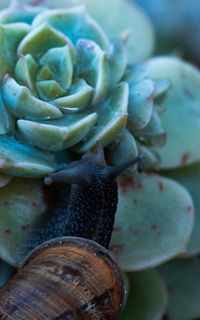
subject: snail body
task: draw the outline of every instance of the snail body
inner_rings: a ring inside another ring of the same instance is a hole
[[[117,183],[116,178],[120,173],[131,165],[140,161],[144,158],[140,156],[133,160],[125,162],[116,167],[106,167],[102,146],[98,144],[98,154],[88,153],[79,161],[71,163],[66,169],[54,173],[45,178],[45,184],[50,184],[54,182],[61,182],[60,200],[51,213],[47,212],[46,217],[39,222],[31,231],[26,243],[21,252],[19,272],[0,290],[0,318],[4,319],[57,320],[67,319],[74,320],[110,320],[118,319],[123,303],[124,287],[119,268],[110,255],[108,249],[113,227],[117,204]],[[66,197],[68,190],[66,182],[71,185],[70,197]]]

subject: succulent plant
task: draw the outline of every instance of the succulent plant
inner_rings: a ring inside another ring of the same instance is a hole
[[[1,54],[3,66],[0,73],[1,91],[1,106],[4,116],[1,120],[1,172],[15,176],[30,177],[40,177],[54,170],[56,165],[55,156],[59,157],[58,151],[72,150],[80,154],[95,147],[96,141],[100,140],[105,148],[109,146],[109,154],[111,162],[120,161],[123,141],[128,141],[129,145],[126,155],[127,159],[138,153],[139,145],[162,145],[165,140],[165,133],[161,125],[157,108],[154,105],[154,100],[164,93],[170,84],[168,80],[154,81],[149,78],[147,68],[139,64],[133,65],[128,65],[128,55],[125,43],[128,37],[128,30],[110,41],[103,30],[91,17],[87,12],[84,4],[71,8],[46,10],[38,13],[35,9],[29,8],[29,21],[26,15],[26,10],[20,17],[16,7],[2,12],[0,16],[2,45]]]
[[[100,140],[104,146],[107,162],[114,165],[125,159],[131,159],[140,152],[145,153],[147,157],[142,166],[142,173],[135,172],[134,168],[119,179],[119,203],[110,248],[123,271],[128,271],[129,295],[121,320],[161,319],[166,309],[169,319],[181,319],[182,314],[174,301],[180,297],[172,294],[167,280],[175,282],[179,268],[185,272],[184,265],[188,264],[188,270],[198,263],[196,258],[191,258],[200,252],[198,228],[199,202],[198,190],[200,169],[199,135],[200,99],[199,89],[200,83],[200,74],[197,69],[181,59],[172,57],[159,57],[151,58],[154,40],[154,35],[150,22],[137,7],[126,0],[110,0],[109,5],[113,15],[112,25],[108,14],[106,0],[60,0],[56,2],[47,1],[22,1],[32,6],[23,5],[15,2],[0,12],[0,55],[1,59],[0,80],[0,106],[1,110],[0,131],[0,258],[16,268],[18,261],[18,251],[26,236],[30,227],[46,209],[45,192],[41,178],[60,166],[80,157],[85,151],[96,148],[96,141]],[[200,310],[195,307],[195,313],[189,312],[184,319],[189,320],[200,315]],[[159,266],[165,262],[183,255],[189,259],[182,259]],[[167,268],[175,270],[168,280]],[[0,274],[4,273],[5,264],[1,264]],[[196,287],[197,292],[200,287],[197,282]],[[124,18],[120,12],[126,12]],[[194,210],[196,215],[194,228]],[[44,10],[43,5],[50,8]]]

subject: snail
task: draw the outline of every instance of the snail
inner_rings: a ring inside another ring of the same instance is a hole
[[[122,309],[125,289],[120,269],[109,253],[108,249],[114,222],[118,199],[116,178],[124,170],[143,159],[143,155],[114,167],[106,166],[103,149],[99,142],[97,155],[90,151],[86,153],[81,160],[73,162],[64,169],[48,175],[44,180],[46,185],[59,181],[59,202],[53,209],[49,209],[43,219],[32,229],[25,245],[20,255],[20,264],[18,272],[4,286],[0,291],[0,319],[59,320],[65,319],[76,320],[113,320],[118,318]],[[71,189],[69,194],[69,184],[71,184]]]

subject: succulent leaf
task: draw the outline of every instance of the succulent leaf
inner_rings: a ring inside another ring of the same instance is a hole
[[[110,71],[110,86],[112,86],[119,82],[124,74],[125,71],[127,67],[128,61],[127,51],[124,43],[119,39],[112,41],[111,43],[109,51],[108,56]]]
[[[200,292],[200,280],[199,276],[200,264],[200,259],[197,257],[192,259],[179,260],[173,261],[160,267],[158,270],[162,276],[165,281],[166,285],[169,295],[169,299],[167,308],[166,313],[166,318],[169,318],[171,320],[182,320],[199,319],[200,315],[200,306],[199,302]]]
[[[192,197],[194,202],[195,214],[195,222],[191,237],[188,245],[187,250],[185,257],[190,257],[196,255],[200,253],[200,231],[199,233],[200,227],[200,199],[199,195],[200,185],[200,163],[196,163],[186,167],[168,171],[161,173],[172,179],[176,180],[177,182],[182,184],[190,193]],[[189,207],[188,210],[190,209]]]
[[[92,40],[100,46],[103,50],[107,50],[109,45],[108,39],[104,32],[92,18],[88,14],[86,10],[84,5],[82,5],[74,8],[64,9],[50,10],[46,10],[35,18],[32,25],[34,28],[42,24],[47,21],[49,24],[69,37],[75,46],[78,39],[82,38]]]
[[[135,135],[142,136],[148,143],[149,141],[151,145],[155,147],[161,147],[165,144],[166,140],[166,133],[163,129],[159,116],[155,109],[154,109],[152,113],[152,115],[151,119],[144,129],[134,131]]]
[[[96,104],[104,98],[107,92],[109,84],[109,66],[108,62],[107,53],[103,50],[91,40],[80,39],[77,43],[77,57],[76,74],[78,77],[82,77],[87,81],[89,85],[95,89],[92,104]]]
[[[164,178],[155,174],[142,173],[134,176],[122,177],[119,180],[119,199],[113,234],[111,241],[110,250],[114,253],[117,260],[122,269],[126,271],[132,271],[146,269],[162,263],[177,256],[182,255],[186,252],[186,247],[192,231],[194,219],[193,214],[193,203],[190,194],[180,185],[172,180]]]
[[[48,65],[53,72],[54,73],[54,77],[60,84],[64,90],[66,90],[70,88],[72,82],[74,65],[75,59],[75,50],[73,46],[67,44],[66,46],[59,48],[53,48],[48,50],[40,59],[40,64],[44,66]]]
[[[0,230],[0,257],[5,261],[13,266],[17,266],[18,262],[18,251],[22,243],[25,239],[27,235],[28,230],[31,224],[35,222],[36,220],[41,214],[45,210],[45,206],[43,198],[43,189],[41,181],[37,179],[32,179],[15,178],[5,187],[1,188],[0,199],[0,217],[1,221]]]
[[[0,95],[0,115],[1,113],[0,120],[0,135],[3,135],[8,133],[12,131],[15,127],[15,118],[5,105],[4,101],[3,100],[1,93]]]
[[[35,83],[35,79],[37,68],[38,70],[38,65],[34,58],[30,54],[24,55],[26,56],[21,55],[16,64],[15,69],[15,77],[17,81],[18,82],[22,85],[26,86],[28,88],[36,95]]]
[[[42,67],[38,70],[36,77],[36,79],[37,81],[52,80],[54,79],[54,75],[52,70],[49,68],[50,67],[46,65]]]
[[[130,160],[136,158],[138,155],[138,148],[137,143],[135,139],[128,129],[125,128],[107,148],[106,151],[106,155],[113,165],[117,165],[123,162],[124,161]]]
[[[54,156],[49,152],[44,152],[36,149],[32,147],[21,143],[17,141],[12,138],[5,136],[0,136],[0,172],[15,176],[30,177],[38,178],[54,171],[56,167]]]
[[[8,1],[6,2],[10,2],[10,6],[6,9],[2,10],[0,13],[0,23],[7,24],[18,22],[23,22],[29,24],[31,24],[34,17],[44,10],[44,8],[34,6],[24,5],[16,1]]]
[[[11,176],[0,173],[0,188],[1,188],[7,185],[12,179],[12,177]]]
[[[16,24],[12,24],[4,25],[0,24],[0,58],[1,62],[0,75],[0,85],[6,73],[11,73],[13,72],[16,60],[16,50],[20,41],[23,39],[30,30],[30,26],[28,24],[22,23],[14,23]]]
[[[172,57],[159,57],[149,61],[148,64],[150,77],[157,80],[162,75],[163,78],[168,78],[171,82],[171,87],[162,105],[163,112],[160,115],[162,124],[167,133],[167,141],[164,147],[157,150],[161,159],[160,168],[167,169],[188,165],[200,160],[199,138],[200,132],[200,107],[199,109],[200,93],[199,89],[200,83],[200,73],[197,68],[188,63],[185,62],[178,58]]]
[[[2,261],[0,261],[0,287],[2,287],[10,277],[14,274],[15,270],[15,269],[6,263]]]
[[[127,46],[129,63],[134,63],[143,61],[149,57],[152,53],[154,45],[154,34],[152,26],[150,21],[138,7],[132,1],[132,3],[128,0],[109,0],[109,11],[108,8],[108,4],[107,0],[86,0],[87,7],[89,12],[92,16],[104,29],[109,38],[116,38],[119,34],[125,30],[131,29],[131,32]],[[110,14],[110,13],[112,13],[112,19]]]
[[[128,95],[128,86],[126,82],[122,82],[112,90],[111,94],[108,97],[104,102],[99,104],[95,109],[98,115],[98,121],[93,131],[86,139],[86,140],[74,147],[73,149],[79,152],[84,152],[92,148],[96,145],[96,141],[100,140],[103,146],[107,146],[110,142],[114,140],[126,125],[127,121]]]
[[[55,122],[46,122],[48,121],[42,123],[25,120],[18,120],[17,124],[20,133],[25,140],[31,143],[35,146],[41,149],[51,151],[60,151],[70,147],[75,144],[83,140],[84,138],[95,124],[97,120],[97,113],[93,113],[80,119],[74,120],[69,122],[69,117],[65,116],[59,121]]]
[[[65,97],[58,98],[53,101],[55,105],[59,107],[64,113],[77,112],[81,111],[83,109],[88,107],[90,103],[92,94],[93,92],[93,88],[87,84],[87,82],[83,79],[79,79],[77,78],[72,84],[72,85],[69,91],[69,95],[63,96]]]
[[[37,92],[40,98],[41,99],[49,102],[58,97],[62,96],[66,94],[66,90],[65,90],[61,87],[57,81],[53,80],[44,80],[42,81],[37,81],[36,84]]]
[[[12,77],[6,76],[4,80],[3,89],[3,97],[9,109],[16,117],[21,118],[21,117],[26,118],[38,119],[39,120],[46,119],[50,119],[61,118],[62,114],[60,110],[55,106],[49,103],[39,99],[33,96],[31,92],[28,88],[24,86],[20,86]]]
[[[29,53],[30,54],[35,58],[39,58],[40,57],[47,51],[52,48],[65,46],[65,45],[69,43],[71,44],[71,42],[64,34],[57,30],[52,27],[52,26],[45,22],[45,23],[30,31],[23,39],[18,47],[17,52],[18,56],[22,55],[21,54],[25,55]]]
[[[141,63],[135,63],[137,64],[132,64],[128,65],[123,77],[123,80],[127,82],[130,86],[134,85],[138,82],[143,80],[148,77],[148,69],[146,65]]]
[[[126,306],[125,307],[119,320],[139,320],[143,319],[154,320],[160,320],[165,310],[167,302],[167,291],[164,282],[159,274],[156,270],[152,269],[152,270],[130,273],[127,274],[130,282],[130,289]]]
[[[129,115],[128,120],[128,128],[134,131],[135,130],[143,129],[148,124],[151,119],[153,110],[153,93],[155,89],[155,85],[153,81],[150,79],[146,79],[144,80],[139,82],[131,86],[130,87],[129,105],[128,108]]]

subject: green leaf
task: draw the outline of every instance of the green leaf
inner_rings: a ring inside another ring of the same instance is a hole
[[[96,141],[99,140],[102,142],[103,146],[106,146],[113,141],[126,126],[127,119],[128,113],[127,115],[128,101],[128,86],[126,82],[122,82],[112,90],[108,98],[98,105],[94,110],[98,115],[98,121],[91,134],[86,137],[85,141],[84,141],[73,148],[76,152],[84,152],[92,148],[96,145]]]
[[[193,217],[193,203],[190,194],[180,185],[172,180],[164,178],[158,175],[151,173],[143,173],[127,177],[121,177],[119,181],[119,199],[113,234],[111,241],[110,250],[114,253],[117,260],[122,269],[126,271],[130,271],[146,269],[160,264],[168,260],[185,253],[187,244],[192,231],[194,218]]]
[[[29,53],[30,54],[35,58],[39,58],[48,50],[52,48],[65,46],[66,44],[70,43],[72,47],[71,41],[65,36],[65,35],[54,28],[46,22],[31,30],[23,39],[18,47],[17,52],[18,56],[22,55],[21,54],[25,55]]]
[[[108,55],[108,58],[110,70],[110,85],[112,86],[117,84],[121,79],[124,74],[125,70],[126,70],[128,61],[127,52],[125,45],[120,39],[118,39],[113,41],[112,40],[110,47]]]
[[[85,5],[81,5],[74,8],[67,9],[47,10],[37,16],[33,22],[33,28],[40,25],[46,21],[56,29],[60,31],[69,37],[72,41],[75,46],[78,39],[82,38],[92,40],[100,46],[104,50],[108,50],[108,39],[98,24],[90,17],[85,9]]]
[[[72,82],[73,72],[75,60],[75,50],[73,46],[68,44],[66,46],[62,47],[54,48],[50,49],[42,56],[40,60],[40,64],[44,66],[48,65],[53,72],[54,73],[54,77],[60,84],[64,90],[66,90],[70,88]]]
[[[194,202],[195,214],[195,222],[194,227],[188,246],[187,250],[186,257],[191,256],[193,256],[199,253],[200,253],[200,231],[199,233],[200,227],[200,199],[199,195],[200,189],[200,163],[197,163],[190,166],[184,168],[180,168],[175,170],[171,170],[163,173],[164,174],[168,177],[175,180],[184,186],[190,193]]]
[[[153,151],[151,147],[144,146],[146,145],[140,145],[140,144],[138,145],[139,153],[144,154],[146,158],[140,163],[140,168],[144,170],[148,170],[158,168],[158,167],[160,160],[160,159],[155,149]]]
[[[7,0],[6,7],[10,2],[10,6],[5,8],[5,9],[0,11],[0,23],[4,24],[8,24],[18,22],[22,22],[30,24],[32,23],[32,21],[37,14],[43,11],[43,8],[32,6],[27,6],[23,4],[22,3],[22,2],[27,3],[32,1],[27,1],[20,0],[20,2],[16,1],[9,1]],[[2,5],[2,0],[1,3]]]
[[[162,125],[167,133],[167,142],[163,148],[157,150],[161,158],[160,168],[166,169],[183,166],[193,163],[200,160],[199,135],[200,137],[200,93],[199,89],[200,85],[200,72],[192,65],[174,57],[160,57],[152,59],[148,62],[149,72],[149,76],[154,79],[163,78],[168,78],[171,82],[171,88],[168,92],[162,106],[163,111],[160,116]]]
[[[16,64],[15,69],[15,77],[16,81],[30,89],[35,95],[36,93],[35,86],[35,82],[36,72],[38,68],[38,65],[34,58],[29,54],[25,55],[26,56],[21,55]]]
[[[13,274],[15,271],[15,269],[6,263],[2,261],[0,261],[0,287],[2,287],[6,282]]]
[[[80,39],[77,43],[76,71],[76,75],[81,77],[85,79],[90,86],[94,88],[94,95],[92,100],[92,104],[96,104],[104,98],[107,93],[109,86],[109,66],[108,62],[107,53],[104,51],[94,42],[90,40]]]
[[[129,114],[128,121],[128,128],[132,131],[142,129],[148,124],[151,119],[153,110],[153,95],[155,88],[155,83],[150,79],[145,79],[143,80],[130,86],[129,102],[128,109]]]
[[[23,138],[30,143],[35,146],[43,150],[54,151],[60,151],[70,147],[76,144],[84,139],[91,130],[95,124],[97,120],[97,113],[93,113],[82,117],[78,113],[78,117],[73,117],[73,121],[70,116],[65,116],[59,121],[51,121],[40,123],[31,121],[23,120],[18,120],[17,125],[18,125],[18,129]]]
[[[5,261],[13,266],[18,266],[18,250],[20,249],[21,245],[27,236],[28,231],[31,224],[33,224],[45,209],[45,206],[43,198],[43,187],[41,181],[37,179],[30,179],[14,178],[6,187],[1,188],[0,197],[0,218],[1,222],[0,227],[0,257]]]
[[[193,259],[179,260],[173,261],[169,263],[162,266],[158,269],[166,283],[166,287],[168,291],[169,295],[169,299],[168,306],[166,312],[167,319],[172,320],[183,320],[200,319],[200,306],[199,302],[200,292],[200,279],[199,275],[200,265],[200,258],[195,258]]]
[[[160,118],[154,107],[151,119],[149,122],[143,129],[139,130],[133,130],[135,135],[138,136],[143,137],[148,144],[149,142],[152,146],[157,147],[162,147],[166,142],[166,133],[163,128],[161,123]]]
[[[54,75],[51,69],[47,66],[42,66],[44,67],[41,67],[38,71],[36,75],[36,79],[37,81],[52,80],[54,79]]]
[[[32,177],[37,178],[42,177],[54,171],[55,171],[56,166],[54,157],[51,153],[38,150],[30,146],[21,143],[13,139],[6,136],[0,137],[0,172],[10,175],[25,177]]]
[[[110,143],[106,150],[106,154],[109,160],[111,161],[112,165],[117,165],[125,161],[133,159],[137,156],[138,156],[138,149],[136,141],[132,134],[130,133],[128,129],[124,128],[122,131],[111,144]]]
[[[160,320],[165,310],[167,302],[167,294],[164,282],[158,273],[154,270],[149,270],[147,271],[129,273],[128,275],[130,283],[130,291],[128,296],[128,300],[120,318],[120,320],[139,320],[143,319],[148,320]]]
[[[13,73],[17,57],[16,52],[18,45],[22,39],[23,39],[30,30],[30,26],[28,24],[22,23],[16,23],[12,24],[4,25],[0,24],[0,59],[1,63],[0,74],[0,83],[1,83],[6,73]]]
[[[151,56],[153,50],[154,44],[154,35],[152,26],[150,21],[138,7],[132,2],[132,3],[128,0],[109,0],[109,11],[108,8],[108,0],[86,0],[87,7],[89,12],[92,16],[102,27],[105,31],[109,38],[114,38],[118,37],[120,33],[127,29],[131,29],[131,34],[127,45],[129,62],[134,63],[142,61]]]
[[[3,97],[5,102],[9,108],[9,109],[16,117],[21,118],[30,118],[39,120],[46,119],[54,119],[62,117],[62,112],[54,105],[39,99],[32,95],[31,91],[27,88],[18,84],[15,80],[7,75],[4,80],[3,89]]]
[[[87,84],[86,80],[76,78],[78,79],[75,79],[70,88],[69,93],[68,95],[54,100],[53,103],[57,106],[65,113],[78,112],[85,108],[89,107],[91,101],[93,90],[93,88]]]
[[[8,133],[12,131],[15,127],[15,119],[11,112],[9,111],[4,102],[1,93],[0,95],[0,115],[1,113],[0,120],[0,135],[3,135]]]
[[[53,100],[58,97],[62,96],[66,94],[66,90],[65,90],[61,87],[57,81],[53,80],[45,80],[41,81],[37,81],[36,84],[37,92],[41,100],[47,101],[49,102]]]
[[[12,177],[11,176],[0,173],[0,188],[1,188],[7,185],[12,179]]]
[[[135,64],[128,65],[123,77],[123,80],[127,82],[130,86],[134,85],[139,82],[143,80],[148,77],[148,69],[146,65],[147,64],[137,63]]]

